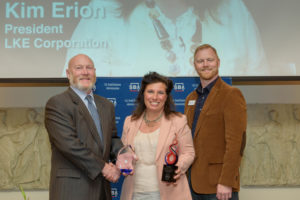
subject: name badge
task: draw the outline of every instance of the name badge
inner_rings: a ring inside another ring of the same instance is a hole
[[[195,102],[197,101],[193,100],[189,100],[188,105],[195,105]]]

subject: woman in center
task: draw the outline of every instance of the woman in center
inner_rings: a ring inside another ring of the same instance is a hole
[[[129,116],[125,119],[122,136],[122,142],[126,145],[130,145],[134,147],[138,159],[135,164],[133,175],[127,176],[124,181],[121,196],[121,200],[159,200],[157,199],[166,200],[170,199],[177,200],[187,200],[192,199],[186,175],[186,172],[193,161],[195,155],[192,136],[185,115],[175,111],[175,106],[171,94],[173,87],[173,81],[155,72],[150,72],[143,77],[140,90],[136,99],[136,108],[131,116]],[[164,165],[168,162],[171,163],[173,159],[168,156],[172,150],[170,150],[170,146],[177,151],[178,159],[175,165],[179,168],[175,172],[174,178],[177,182],[173,183],[162,181],[162,174]],[[171,146],[173,144],[177,145]]]

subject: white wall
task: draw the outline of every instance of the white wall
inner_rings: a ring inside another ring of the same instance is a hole
[[[0,87],[0,107],[43,107],[48,99],[50,97],[65,90],[67,87]],[[245,97],[248,104],[259,103],[282,103],[286,104],[293,103],[300,103],[300,85],[256,85],[248,86],[242,85],[237,87],[241,89]],[[251,187],[243,188],[242,186],[240,193],[240,200],[299,200],[300,192],[300,188],[268,188],[264,187],[256,188]],[[27,191],[26,193],[30,198],[30,200],[48,200],[48,191]],[[0,192],[0,200],[22,200],[21,192]]]
[[[288,104],[300,104],[300,85],[248,85],[245,85],[241,86],[236,86],[236,87],[240,88],[244,95],[247,102],[247,104],[259,103],[263,104],[264,103]]]
[[[66,89],[66,87],[0,87],[0,107],[44,107],[48,99],[52,96],[56,94],[60,93]]]

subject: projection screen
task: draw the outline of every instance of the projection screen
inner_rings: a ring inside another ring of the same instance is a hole
[[[58,78],[66,76],[65,72],[69,59],[73,56],[80,53],[87,54],[93,59],[98,77],[139,77],[150,71],[156,71],[168,76],[181,77],[197,76],[193,66],[193,53],[196,47],[202,44],[209,43],[217,49],[221,61],[220,76],[242,77],[257,76],[300,76],[300,70],[300,21],[300,1],[294,0],[178,0],[85,0],[78,1],[68,0],[55,1],[37,0],[27,0],[19,1],[1,0],[0,7],[1,38],[0,53],[1,59],[0,78]]]

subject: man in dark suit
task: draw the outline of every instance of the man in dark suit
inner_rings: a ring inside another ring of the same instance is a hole
[[[200,83],[197,89],[188,95],[185,104],[185,113],[188,120],[188,124],[192,130],[196,157],[190,169],[189,181],[193,199],[196,200],[230,200],[238,200],[239,182],[239,168],[245,145],[247,117],[246,110],[246,102],[240,90],[225,83],[219,76],[218,70],[220,65],[220,61],[216,51],[212,46],[205,44],[198,47],[194,54],[194,66],[200,77]]]
[[[112,103],[104,98],[93,94],[92,89],[96,81],[96,75],[93,62],[87,55],[79,54],[70,59],[67,74],[71,86],[64,92],[49,99],[46,106],[45,113],[45,125],[48,132],[52,150],[51,171],[49,195],[51,200],[107,200],[111,199],[110,182],[116,182],[120,175],[120,171],[116,166],[109,162],[111,155],[116,155],[119,149],[123,146],[121,140],[118,138],[115,124],[114,107]]]

